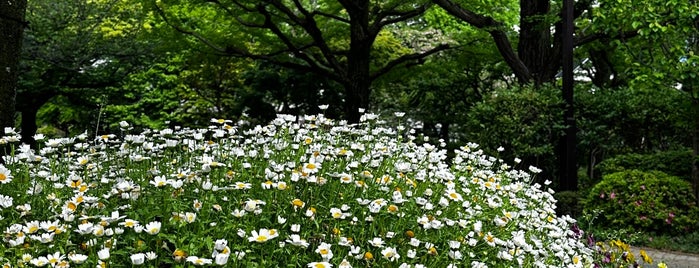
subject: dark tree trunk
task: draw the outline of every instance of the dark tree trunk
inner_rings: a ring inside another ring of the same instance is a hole
[[[371,47],[377,34],[370,29],[369,24],[369,1],[354,1],[353,5],[347,7],[347,12],[351,19],[350,26],[350,46],[347,64],[346,74],[344,75],[345,99],[345,105],[346,119],[351,123],[359,122],[360,117],[359,108],[367,109],[369,105],[369,100],[371,92],[371,75],[370,71],[371,57]]]
[[[21,113],[21,123],[20,127],[22,132],[22,142],[28,144],[33,148],[37,148],[35,139],[33,137],[36,133],[38,128],[36,122],[38,110],[47,102],[58,94],[53,90],[47,90],[37,94],[25,93],[20,93],[17,99],[22,105],[17,107],[17,111]]]
[[[593,66],[594,66],[595,73],[593,74],[592,79],[593,84],[601,88],[613,87],[618,85],[619,77],[617,73],[609,59],[608,53],[604,50],[590,50],[588,53]]]
[[[442,125],[440,129],[439,137],[444,140],[444,142],[448,144],[449,142],[450,123],[442,123]]]
[[[21,52],[23,31],[26,26],[26,22],[24,21],[27,2],[26,0],[4,0],[0,2],[0,109],[0,127],[14,127],[15,105],[16,91],[18,76],[18,68]]]
[[[549,0],[521,0],[520,9],[520,28],[518,48],[517,49],[519,58],[524,62],[534,79],[536,84],[540,84],[549,80],[544,76],[547,72],[551,58],[551,47],[552,43],[550,25],[546,17],[550,10],[550,5]]]
[[[691,163],[692,165],[691,176],[691,180],[694,194],[696,199],[699,200],[699,162],[697,161],[699,156],[699,117],[695,117],[692,132],[692,159]],[[692,99],[692,110],[696,115],[699,111],[699,99]]]

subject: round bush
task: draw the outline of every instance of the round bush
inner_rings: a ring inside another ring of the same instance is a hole
[[[598,224],[610,227],[631,228],[640,231],[662,233],[678,233],[696,229],[699,212],[690,184],[678,178],[658,171],[646,172],[635,170],[630,170],[606,175],[590,192],[584,202],[587,213],[596,211],[600,214],[596,220]]]

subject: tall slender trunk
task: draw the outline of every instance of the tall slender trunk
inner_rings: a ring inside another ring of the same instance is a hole
[[[697,201],[699,201],[699,162],[697,161],[699,156],[699,117],[695,117],[692,132],[692,159],[691,163],[692,165],[691,176],[691,180],[694,194]],[[692,99],[692,110],[696,115],[699,111],[699,99]]]
[[[16,91],[18,76],[18,69],[22,45],[23,30],[26,25],[25,18],[25,13],[27,2],[26,0],[4,0],[0,2],[0,41],[0,71],[0,127],[14,127]]]

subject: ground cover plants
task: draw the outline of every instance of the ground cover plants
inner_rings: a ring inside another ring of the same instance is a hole
[[[126,267],[130,266],[171,267],[222,265],[230,267],[591,267],[634,262],[627,253],[588,239],[571,217],[556,217],[554,192],[541,185],[529,183],[539,170],[533,167],[526,171],[517,170],[501,160],[483,154],[474,143],[461,146],[448,161],[445,144],[429,144],[417,138],[406,127],[388,128],[375,114],[365,114],[358,125],[328,119],[321,115],[300,117],[281,115],[268,125],[241,130],[229,120],[213,119],[211,127],[204,129],[176,128],[133,133],[127,122],[121,122],[122,133],[101,135],[93,139],[84,134],[71,138],[48,139],[40,135],[34,137],[42,144],[37,151],[18,144],[19,134],[8,128],[1,140],[9,149],[0,170],[0,228],[4,232],[0,247],[0,262],[7,267]]]

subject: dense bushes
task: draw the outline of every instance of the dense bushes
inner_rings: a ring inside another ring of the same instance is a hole
[[[689,183],[678,178],[658,171],[647,172],[636,170],[631,170],[604,175],[602,181],[591,190],[584,201],[584,206],[588,215],[596,214],[595,224],[611,227],[626,228],[631,228],[639,231],[661,233],[678,233],[696,229],[699,218],[699,211]]]
[[[691,150],[674,150],[672,151],[664,151],[651,154],[637,154],[637,153],[618,155],[604,160],[596,166],[597,174],[604,175],[634,169],[648,171],[654,170],[663,172],[669,175],[676,176],[687,180],[691,176],[692,154]]]
[[[555,146],[559,139],[565,126],[563,122],[563,109],[564,105],[560,96],[560,90],[554,87],[543,86],[539,88],[523,87],[517,87],[505,90],[499,90],[475,105],[469,110],[463,127],[465,139],[479,143],[487,153],[489,148],[493,154],[498,153],[498,156],[509,161],[517,157],[521,158],[523,168],[531,165],[539,167],[549,174],[540,174],[539,178],[549,177],[556,172],[557,165],[555,151]],[[494,149],[502,146],[505,150],[500,152],[495,152]]]

